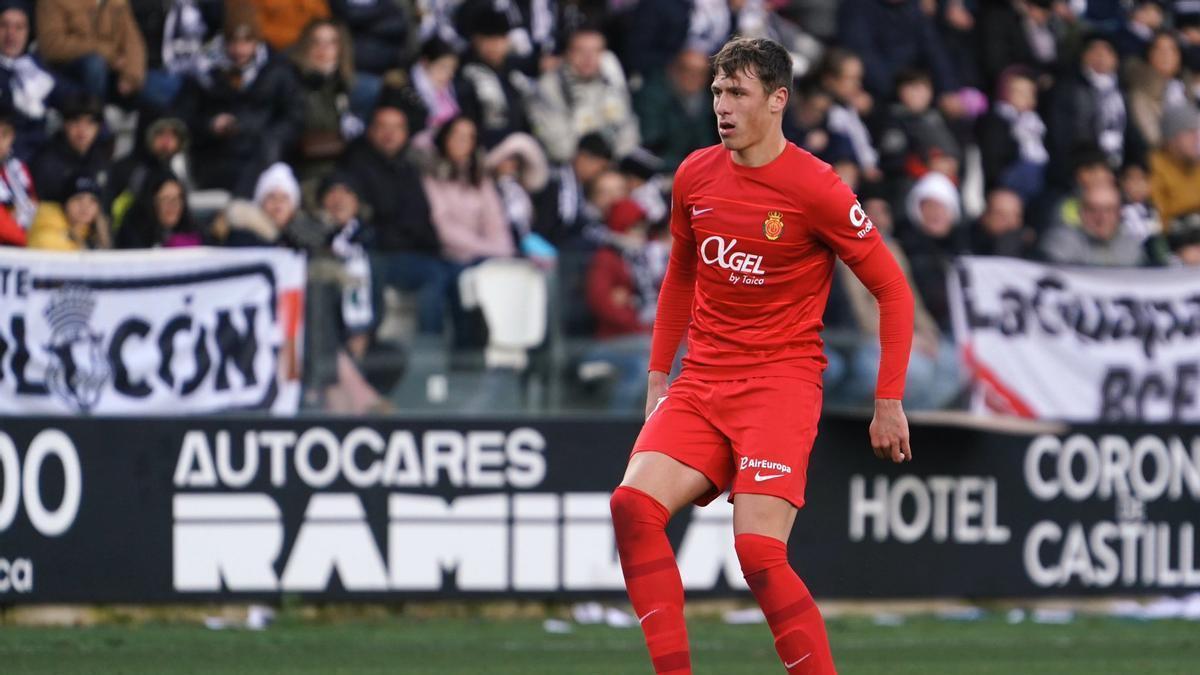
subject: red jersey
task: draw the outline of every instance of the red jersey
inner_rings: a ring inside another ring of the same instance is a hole
[[[650,369],[667,372],[685,326],[688,330],[688,352],[683,365],[689,374],[700,379],[729,380],[763,376],[795,376],[820,383],[825,361],[819,332],[833,277],[835,256],[842,258],[880,299],[883,354],[878,394],[882,398],[901,398],[912,330],[912,297],[904,278],[857,199],[830,166],[789,142],[778,157],[759,168],[735,164],[729,151],[719,144],[693,152],[680,166],[674,180],[671,215],[672,253],[658,308]]]

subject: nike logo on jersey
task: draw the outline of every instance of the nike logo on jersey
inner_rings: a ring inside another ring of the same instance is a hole
[[[657,608],[647,612],[644,616],[639,617],[639,624],[643,623],[648,618],[661,610],[661,608]]]
[[[811,655],[811,651],[810,653],[793,662],[789,663],[785,663],[785,669],[791,669],[805,660]]]
[[[692,207],[692,216],[694,217],[711,211],[716,207],[711,207],[704,209],[698,209],[694,204]]]
[[[756,472],[754,478],[756,482],[762,482],[785,476],[785,473],[764,475],[760,472]]]

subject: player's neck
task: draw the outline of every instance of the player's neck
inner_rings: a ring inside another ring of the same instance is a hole
[[[757,143],[742,149],[731,151],[731,157],[733,162],[738,165],[752,168],[764,166],[776,158],[784,151],[787,142],[781,129],[776,129]]]

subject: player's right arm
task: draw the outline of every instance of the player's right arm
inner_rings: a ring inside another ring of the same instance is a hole
[[[691,228],[689,214],[684,203],[687,194],[685,185],[687,160],[678,168],[673,182],[670,224],[672,247],[658,301],[651,343],[651,356],[649,366],[646,412],[647,418],[666,392],[668,376],[680,343],[690,321],[697,270],[697,255],[694,236]]]

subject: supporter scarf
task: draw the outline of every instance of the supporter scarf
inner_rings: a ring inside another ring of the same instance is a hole
[[[13,106],[24,116],[33,119],[41,119],[46,113],[45,101],[55,86],[53,77],[39,66],[32,56],[25,54],[14,59],[0,56],[0,68],[11,72],[10,86]]]
[[[1098,74],[1085,67],[1083,74],[1091,88],[1096,107],[1097,116],[1094,129],[1100,148],[1108,155],[1111,162],[1119,163],[1123,155],[1124,147],[1124,136],[1126,124],[1126,108],[1118,84],[1117,76],[1110,74]]]
[[[872,168],[878,166],[879,156],[873,145],[870,133],[856,111],[851,108],[836,102],[829,110],[828,119],[828,126],[830,131],[844,135],[850,140],[855,156],[856,161],[862,168]]]
[[[18,222],[27,231],[33,222],[38,203],[28,194],[32,182],[25,166],[18,158],[11,156],[0,164],[0,179],[8,193],[6,202],[11,203],[14,216]]]
[[[999,116],[1009,122],[1011,135],[1018,145],[1020,158],[1033,164],[1042,165],[1048,162],[1048,153],[1044,145],[1045,125],[1035,111],[1020,112],[1007,102],[1001,102],[996,105],[996,111]]]
[[[196,6],[195,0],[174,0],[171,4],[164,25],[162,49],[162,60],[165,68],[171,73],[180,75],[194,73],[201,63],[204,38],[207,27],[200,11]]]
[[[346,281],[343,285],[342,300],[342,319],[348,331],[359,332],[369,327],[373,321],[373,310],[371,304],[371,277],[369,260],[363,246],[355,240],[362,227],[358,219],[353,219],[334,234],[330,244],[331,250],[342,263]]]

